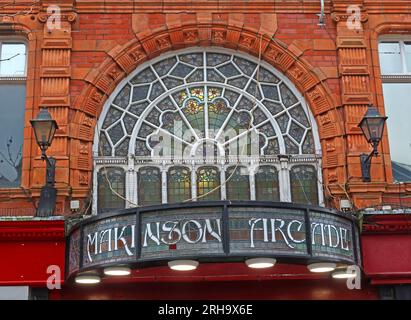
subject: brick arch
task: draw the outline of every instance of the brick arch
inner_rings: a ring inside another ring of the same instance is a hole
[[[141,64],[165,52],[193,46],[213,46],[224,47],[244,52],[259,57],[261,46],[261,58],[275,68],[281,71],[296,87],[303,95],[311,110],[317,122],[322,149],[326,150],[342,144],[338,139],[342,139],[342,131],[339,125],[336,105],[328,88],[312,70],[313,68],[306,60],[296,55],[284,44],[260,32],[232,26],[198,24],[179,27],[150,33],[129,42],[122,46],[116,47],[109,52],[110,57],[105,60],[98,69],[91,71],[86,78],[89,83],[77,100],[74,106],[76,110],[72,122],[79,125],[73,125],[72,138],[88,141],[90,152],[96,123],[106,101],[116,87],[124,78]],[[338,172],[332,172],[325,176],[325,180],[334,181],[338,180]],[[91,178],[90,171],[87,178]]]

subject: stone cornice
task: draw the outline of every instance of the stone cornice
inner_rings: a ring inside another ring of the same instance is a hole
[[[26,241],[30,240],[35,241],[60,241],[64,240],[65,234],[64,224],[65,226],[65,221],[60,219],[46,220],[29,219],[24,220],[21,219],[13,221],[7,220],[0,221],[0,241]]]

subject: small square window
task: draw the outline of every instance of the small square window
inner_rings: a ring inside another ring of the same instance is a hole
[[[0,77],[8,77],[15,76],[21,77],[26,75],[26,45],[22,43],[0,43]]]

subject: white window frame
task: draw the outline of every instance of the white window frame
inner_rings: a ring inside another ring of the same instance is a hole
[[[25,46],[25,50],[26,54],[25,58],[24,75],[20,76],[9,76],[11,75],[2,76],[0,72],[0,84],[5,81],[26,81],[27,79],[28,63],[28,44],[26,40],[27,39],[16,37],[9,37],[3,36],[5,37],[0,37],[0,58],[3,44],[22,44]]]
[[[411,42],[411,36],[401,36],[397,35],[393,36],[389,36],[381,36],[378,40],[378,45],[377,50],[379,62],[381,73],[381,78],[383,83],[406,83],[411,82],[411,67],[409,71],[408,69],[405,56],[405,42]],[[379,44],[384,42],[395,42],[399,43],[400,47],[400,52],[402,72],[383,74],[382,70],[379,49]]]

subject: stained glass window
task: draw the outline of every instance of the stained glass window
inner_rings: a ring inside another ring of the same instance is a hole
[[[123,199],[125,196],[125,177],[124,170],[120,168],[111,167],[101,169],[98,174],[98,208],[99,212],[104,212],[109,211],[115,209],[121,209],[125,207],[125,200]]]
[[[191,174],[189,169],[184,167],[173,167],[169,169],[167,176],[167,184],[168,202],[171,203],[182,202],[191,198]]]
[[[220,200],[220,173],[216,167],[200,167],[197,171],[197,196],[199,201],[212,200]]]
[[[255,175],[256,195],[256,200],[265,201],[280,201],[279,188],[279,184],[278,173],[275,167],[271,166],[260,166],[258,170]]]
[[[250,200],[250,194],[249,175],[248,168],[244,167],[236,166],[238,167],[231,167],[227,169],[226,174],[226,185],[227,199],[232,200]]]
[[[127,163],[130,155],[134,156],[134,164],[144,161],[148,167],[156,167],[160,170],[168,170],[167,179],[157,182],[167,186],[168,202],[180,202],[192,197],[191,188],[197,188],[196,195],[204,193],[218,180],[197,181],[195,186],[191,186],[192,170],[199,177],[220,179],[223,163],[232,168],[241,160],[241,168],[247,170],[252,163],[260,165],[261,171],[256,172],[257,185],[251,187],[260,189],[250,190],[248,173],[244,175],[235,172],[226,194],[228,199],[249,199],[252,193],[259,199],[279,199],[279,188],[289,180],[280,180],[273,164],[279,164],[278,155],[292,155],[293,164],[316,164],[314,132],[311,127],[311,116],[301,96],[292,89],[283,75],[267,65],[249,56],[241,56],[235,52],[226,49],[223,53],[211,48],[196,48],[189,52],[185,51],[164,57],[159,57],[146,63],[129,76],[128,80],[108,101],[100,119],[97,163],[105,163],[108,157],[113,157],[123,165]],[[204,199],[218,199],[224,193],[220,190]],[[188,163],[195,164],[192,168],[186,167]],[[272,195],[268,185],[272,185]],[[143,199],[139,193],[136,198]]]
[[[138,192],[139,205],[148,205],[161,204],[162,200],[161,181],[161,173],[159,169],[155,167],[141,167],[138,172],[138,184],[137,188]]]
[[[307,204],[318,205],[318,186],[316,169],[312,166],[299,165],[297,166],[293,166],[290,173],[291,187],[292,201],[298,203],[303,203]]]

